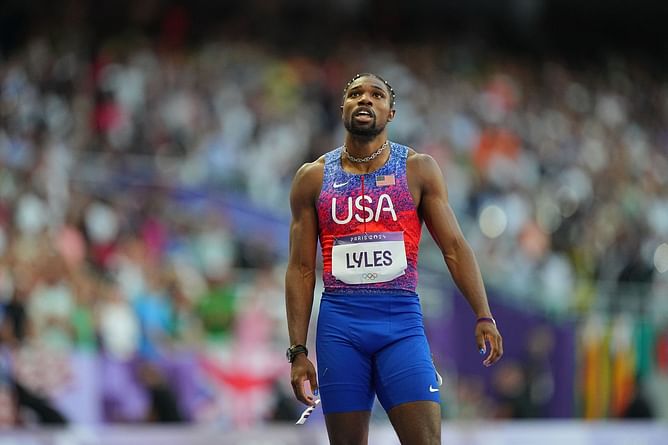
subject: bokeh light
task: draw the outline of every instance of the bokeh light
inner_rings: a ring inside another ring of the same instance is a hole
[[[654,265],[656,269],[659,273],[665,273],[668,269],[668,244],[664,243],[658,246],[654,254]]]
[[[482,210],[479,217],[479,227],[483,234],[489,238],[496,238],[503,234],[506,229],[508,221],[507,215],[503,209],[496,205],[489,205]]]

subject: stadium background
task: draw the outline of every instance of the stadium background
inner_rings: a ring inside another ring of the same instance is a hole
[[[231,443],[291,443],[320,435],[325,426],[317,410],[306,430],[287,429],[303,408],[292,397],[283,353],[288,342],[282,291],[287,249],[288,191],[294,171],[305,162],[340,144],[344,135],[338,114],[343,86],[357,71],[375,71],[389,80],[399,96],[390,138],[432,155],[445,171],[451,202],[468,239],[476,252],[505,339],[506,357],[492,369],[482,369],[470,332],[472,315],[454,288],[439,253],[426,234],[421,257],[420,291],[436,364],[444,375],[443,411],[447,434],[475,420],[501,439],[520,424],[593,435],[584,444],[624,436],[615,429],[626,418],[668,420],[668,6],[660,1],[5,1],[0,9],[0,421],[9,443],[28,437],[50,443],[51,435],[89,427],[85,435],[58,436],[73,444],[142,439],[122,427],[142,425],[158,437],[178,422],[180,431],[207,440],[205,430],[221,433]],[[374,412],[374,432],[393,442],[381,409]],[[638,442],[656,429],[632,430]]]

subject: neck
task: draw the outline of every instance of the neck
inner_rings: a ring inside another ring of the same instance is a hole
[[[358,143],[352,147],[348,145],[350,138],[347,137],[344,146],[344,153],[342,153],[342,164],[350,171],[359,174],[365,174],[376,170],[386,162],[389,156],[390,150],[389,140],[385,136],[382,139],[374,138],[374,142],[364,142],[362,146]]]
[[[356,157],[361,158],[368,156],[380,148],[385,141],[387,141],[387,136],[386,132],[383,132],[371,138],[367,138],[354,135],[347,133],[344,144],[349,154]]]

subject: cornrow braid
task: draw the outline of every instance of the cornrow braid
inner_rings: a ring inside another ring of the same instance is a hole
[[[343,96],[345,100],[347,91],[351,84],[356,80],[363,77],[374,77],[383,82],[386,87],[391,98],[391,108],[394,108],[396,100],[396,95],[394,90],[392,86],[384,79],[380,76],[373,73],[366,72],[362,73],[357,73],[346,85],[343,91]]]

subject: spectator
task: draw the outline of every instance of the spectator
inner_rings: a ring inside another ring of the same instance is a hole
[[[282,240],[269,229],[286,217],[289,180],[298,165],[343,142],[336,126],[341,83],[361,66],[384,74],[397,88],[399,109],[391,137],[433,156],[445,171],[453,206],[477,252],[487,282],[515,303],[554,315],[585,314],[592,308],[624,311],[638,309],[658,318],[665,301],[668,224],[665,75],[628,54],[615,54],[593,72],[548,53],[533,61],[470,45],[420,44],[418,49],[391,42],[330,44],[325,56],[276,53],[268,43],[203,34],[198,47],[188,47],[189,37],[199,32],[187,8],[173,7],[152,25],[161,35],[137,38],[103,37],[93,43],[84,33],[54,42],[37,36],[4,50],[0,60],[0,289],[3,299],[2,333],[17,349],[36,339],[48,344],[47,349],[99,348],[122,364],[187,344],[194,352],[202,348],[204,338],[218,345],[231,341],[242,310],[257,308],[277,351],[284,350],[284,331],[273,303],[281,294],[272,275],[281,257]],[[498,377],[507,415],[526,415],[517,385],[526,369],[509,368]],[[550,387],[539,357],[527,377],[540,412]],[[631,305],[604,300],[604,294],[631,297]],[[428,244],[422,252],[426,266],[438,256]],[[475,413],[481,396],[476,395],[462,411]],[[244,24],[232,16],[229,26],[243,35]]]

